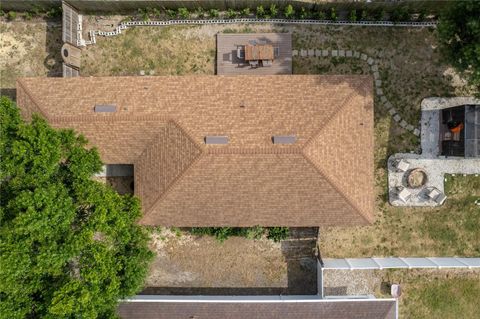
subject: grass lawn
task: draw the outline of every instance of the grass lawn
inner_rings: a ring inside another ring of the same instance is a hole
[[[462,271],[414,270],[391,270],[383,272],[383,280],[387,282],[401,284],[403,293],[399,301],[400,318],[444,319],[469,318],[478,318],[478,312],[479,308],[478,299],[480,295],[480,271]],[[378,294],[379,296],[389,297],[386,290]]]
[[[436,208],[405,208],[393,207],[385,202],[387,194],[381,195],[377,201],[380,212],[374,225],[368,227],[346,228],[331,228],[320,230],[320,248],[324,257],[343,257],[388,256],[480,256],[480,208],[474,204],[475,200],[480,198],[480,177],[470,176],[458,176],[446,176],[446,191],[448,198],[444,206]]]

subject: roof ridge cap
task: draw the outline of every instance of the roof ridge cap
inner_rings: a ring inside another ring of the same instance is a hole
[[[48,116],[45,112],[40,106],[38,101],[34,96],[30,90],[26,87],[21,78],[18,78],[16,81],[17,83],[23,90],[26,94],[28,96],[38,109],[40,114],[44,116],[46,120],[47,119],[50,120],[50,116]]]
[[[279,148],[272,146],[264,146],[262,147],[257,147],[251,148],[245,147],[236,147],[216,148],[206,149],[205,153],[211,155],[236,154],[246,155],[269,154],[302,154],[302,148],[297,146],[291,146]]]

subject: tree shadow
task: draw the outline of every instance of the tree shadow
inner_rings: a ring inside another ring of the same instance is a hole
[[[8,97],[13,100],[16,100],[16,89],[14,88],[1,88],[0,91],[0,96],[4,96]]]
[[[61,54],[61,48],[63,44],[62,37],[62,22],[61,18],[53,18],[51,19],[46,19],[47,26],[45,46],[45,52],[47,52],[47,56],[45,57],[43,62],[44,66],[47,70],[47,77],[62,77],[62,66],[63,60]]]

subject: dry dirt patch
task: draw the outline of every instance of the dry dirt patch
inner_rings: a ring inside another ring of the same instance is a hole
[[[60,55],[61,41],[61,21],[47,21],[40,19],[35,19],[31,21],[16,21],[8,22],[2,19],[0,22],[0,51],[1,55],[0,64],[0,74],[2,94],[14,96],[15,81],[17,77],[32,76],[57,76],[61,75],[61,66],[62,60]]]
[[[252,240],[236,237],[231,237],[221,244],[210,236],[198,237],[183,233],[179,235],[169,230],[165,230],[152,232],[151,248],[156,253],[156,257],[150,268],[150,273],[146,283],[146,287],[234,287],[238,288],[267,287],[287,287],[287,263],[281,251],[280,244],[266,239],[258,240]]]

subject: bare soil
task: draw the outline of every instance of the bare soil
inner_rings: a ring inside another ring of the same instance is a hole
[[[39,18],[28,21],[19,20],[13,21],[7,21],[4,19],[0,19],[0,81],[1,94],[6,96],[15,97],[15,82],[17,77],[34,76],[61,76],[62,66],[62,60],[60,52],[62,43],[61,38],[61,20],[51,20],[47,21]]]
[[[196,293],[203,294],[312,294],[316,293],[316,261],[312,250],[299,254],[300,249],[296,251],[296,255],[292,255],[290,250],[285,248],[289,241],[277,243],[265,238],[255,240],[237,237],[231,237],[222,243],[209,236],[199,237],[191,235],[185,231],[166,229],[154,229],[152,233],[151,249],[157,254],[150,268],[150,274],[147,279],[145,293],[188,294]]]

